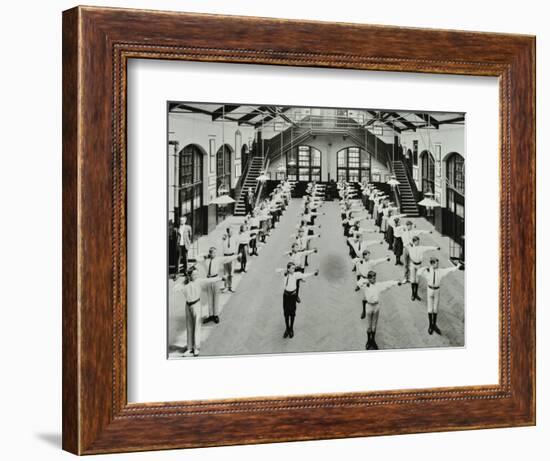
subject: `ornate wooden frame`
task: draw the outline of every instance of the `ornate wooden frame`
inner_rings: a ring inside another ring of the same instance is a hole
[[[535,37],[525,36],[287,20],[83,7],[77,7],[63,13],[63,448],[81,454],[284,441],[528,425],[535,424]],[[500,83],[500,145],[501,185],[500,208],[500,381],[498,385],[358,393],[143,404],[126,403],[126,179],[125,158],[126,62],[131,58],[208,61],[472,75],[498,76]]]

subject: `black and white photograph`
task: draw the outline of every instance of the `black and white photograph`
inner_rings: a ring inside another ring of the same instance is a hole
[[[167,101],[167,210],[168,358],[173,359],[201,357],[270,354],[341,352],[465,347],[465,134],[467,113],[372,108],[303,107],[232,102],[209,103],[186,101]]]

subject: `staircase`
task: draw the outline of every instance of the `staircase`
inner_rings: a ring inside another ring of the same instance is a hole
[[[245,197],[248,191],[249,187],[252,187],[253,191],[256,192],[257,180],[256,180],[260,175],[263,165],[263,161],[261,157],[254,157],[249,161],[251,162],[248,170],[246,178],[244,179],[243,186],[236,204],[234,214],[238,216],[243,216],[246,214]]]
[[[411,217],[416,217],[420,216],[418,206],[404,166],[403,162],[399,161],[393,161],[393,168],[396,179],[401,183],[397,186],[399,191],[400,197],[401,213]]]

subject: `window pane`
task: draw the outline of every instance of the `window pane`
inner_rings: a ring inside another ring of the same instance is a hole
[[[338,167],[345,167],[346,165],[346,154],[345,150],[343,151],[338,152],[337,159],[338,163]]]
[[[287,163],[296,163],[296,151],[292,151],[288,153],[287,154]]]
[[[311,161],[313,166],[321,166],[321,158],[320,151],[313,149],[311,153]]]

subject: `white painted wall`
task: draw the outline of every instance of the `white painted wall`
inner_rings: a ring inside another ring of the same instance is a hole
[[[410,149],[413,152],[413,141],[418,139],[418,165],[413,167],[413,174],[416,179],[416,183],[419,190],[421,190],[421,180],[422,176],[420,154],[424,151],[428,151],[434,156],[435,162],[435,188],[434,193],[440,197],[442,203],[446,203],[446,189],[445,185],[446,165],[446,160],[450,153],[456,152],[466,158],[465,145],[465,125],[442,125],[437,129],[417,129],[416,132],[408,131],[401,133],[401,143],[404,150]],[[440,159],[435,159],[436,146],[440,146],[441,150],[441,155]],[[480,155],[483,153],[475,153]]]
[[[171,113],[168,120],[169,126],[169,139],[179,143],[178,151],[191,144],[196,144],[205,154],[203,160],[203,190],[204,204],[207,205],[216,195],[216,159],[210,155],[210,140],[214,140],[215,144],[214,155],[223,144],[229,145],[232,151],[232,160],[231,187],[233,188],[240,177],[241,155],[241,147],[254,138],[254,131],[253,127],[245,125],[238,126],[237,122],[225,121],[212,121],[211,116],[204,114],[175,114]],[[169,181],[173,181],[176,158],[172,155],[169,164]],[[238,131],[241,135],[239,144]],[[170,188],[175,184],[169,183]],[[169,209],[173,209],[169,202]]]

